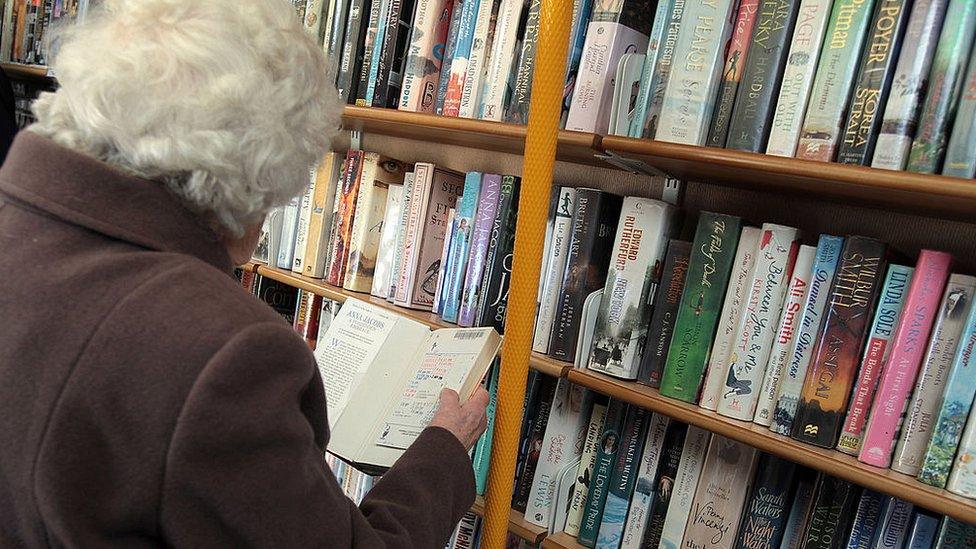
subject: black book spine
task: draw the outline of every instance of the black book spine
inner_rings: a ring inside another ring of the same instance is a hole
[[[481,287],[486,289],[480,294],[477,314],[478,326],[495,328],[499,333],[504,333],[504,327],[511,276],[520,185],[519,177],[505,176],[502,181],[499,205],[493,225],[486,262],[486,268]]]
[[[527,435],[528,441],[524,465],[514,494],[512,507],[519,512],[525,512],[530,494],[535,470],[538,462],[545,431],[556,389],[557,379],[547,376],[543,380],[538,394],[539,400],[539,405]]]
[[[850,532],[861,489],[857,486],[842,480],[822,474],[818,482],[810,519],[804,536],[803,549],[838,549],[844,547]]]
[[[402,60],[408,41],[412,22],[413,2],[405,2],[401,0],[390,0],[385,29],[380,48],[380,53],[372,106],[377,107],[388,107],[389,99],[393,97],[394,108],[399,99],[398,93],[394,96],[391,92],[391,81],[397,77],[397,62]],[[400,55],[398,59],[398,49]]]
[[[663,270],[663,277],[653,301],[654,307],[649,326],[647,343],[642,359],[637,381],[658,388],[674,330],[674,326],[689,266],[692,243],[687,241],[670,240]]]
[[[272,279],[266,277],[262,277],[259,287],[258,296],[283,317],[290,324],[294,323],[295,314],[298,303],[298,289]]]
[[[744,512],[736,543],[736,549],[770,548],[779,547],[785,532],[786,522],[792,503],[795,486],[794,477],[797,467],[793,462],[768,454],[762,454],[757,468],[758,472]]]
[[[740,88],[736,98],[726,148],[754,152],[765,152],[786,60],[800,4],[800,0],[763,0],[760,5]]]
[[[324,47],[327,58],[333,70],[335,69],[335,61],[341,53],[341,49],[344,44],[348,26],[348,18],[351,4],[356,0],[337,0],[335,3],[331,29],[326,29],[326,37],[324,43]]]
[[[862,54],[855,88],[845,122],[843,137],[836,162],[861,165],[868,165],[872,159],[894,73],[894,65],[898,58],[912,4],[910,0],[880,0],[875,9],[866,46]]]
[[[416,3],[408,2],[403,8],[400,19],[399,29],[396,39],[392,65],[388,77],[388,83],[381,106],[394,109],[398,108],[402,89],[403,79],[406,67],[413,28],[412,24]]]
[[[507,122],[517,124],[527,124],[532,78],[534,71],[540,18],[541,0],[530,0],[521,47],[521,53],[515,79],[515,83],[506,117]]]
[[[654,480],[654,493],[648,514],[648,522],[641,545],[642,548],[653,549],[659,547],[670,499],[676,480],[688,427],[686,424],[673,420],[669,422],[662,446],[662,450]]]
[[[377,0],[372,3],[366,31],[362,49],[362,59],[359,72],[355,95],[355,105],[360,106],[367,106],[366,99],[367,90],[370,77],[370,68],[373,49],[381,45],[376,43],[376,37],[378,33],[379,21],[382,9],[382,0]]]
[[[556,311],[555,323],[550,342],[550,356],[562,361],[574,362],[583,304],[589,294],[603,287],[605,283],[617,225],[622,203],[621,197],[592,189],[578,189],[567,266],[561,286]]]
[[[528,446],[527,432],[532,423],[535,414],[538,407],[537,396],[543,377],[539,372],[530,370],[527,377],[526,388],[523,403],[523,413],[520,431],[519,444],[516,463],[516,471],[513,480],[513,495],[515,492],[515,488],[521,475]]]
[[[359,82],[358,76],[362,70],[363,58],[363,45],[368,24],[364,24],[364,16],[370,11],[370,0],[352,0],[350,5],[347,26],[337,78],[337,88],[343,103],[354,103]]]

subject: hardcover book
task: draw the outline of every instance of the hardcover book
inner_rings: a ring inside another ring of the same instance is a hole
[[[946,487],[951,492],[972,499],[976,499],[976,450],[976,416],[970,415],[960,438],[958,451],[948,479]]]
[[[355,105],[360,106],[371,106],[375,89],[375,83],[379,67],[379,61],[389,9],[390,0],[375,0],[370,13],[364,46],[364,57],[358,85]]]
[[[721,148],[725,146],[732,115],[732,111],[750,46],[759,8],[760,0],[744,0],[739,3],[737,15],[731,33],[731,37],[725,57],[725,63],[716,98],[716,102],[709,129],[706,145]]]
[[[574,537],[578,535],[583,516],[594,467],[597,457],[608,406],[608,398],[604,395],[594,394],[592,408],[584,437],[580,462],[577,473],[569,504],[564,531]]]
[[[642,79],[649,79],[647,106],[643,127],[640,134],[632,136],[651,139],[655,137],[659,123],[663,106],[665,90],[673,67],[676,61],[676,47],[679,33],[685,12],[686,0],[669,0],[668,4],[670,8],[659,55],[652,72],[648,75],[643,76]]]
[[[629,503],[626,522],[620,542],[620,549],[640,549],[649,521],[652,502],[656,492],[658,469],[665,449],[664,444],[671,420],[666,416],[656,413],[651,415],[644,441],[635,481],[633,495]]]
[[[309,176],[309,183],[300,199],[299,214],[296,227],[293,261],[291,268],[292,272],[302,273],[304,265],[308,239],[308,232],[311,215],[312,205],[312,196],[315,192],[316,180],[316,168],[311,168]]]
[[[474,118],[478,116],[487,65],[487,56],[490,50],[490,38],[493,34],[499,7],[499,0],[481,0],[479,6],[474,27],[471,49],[468,59],[466,74],[460,98],[458,116],[465,118]]]
[[[378,307],[349,298],[332,322],[324,345],[316,350],[318,366],[324,377],[330,380],[327,391],[331,436],[329,450],[361,470],[390,467],[428,424],[436,411],[440,391],[446,387],[457,391],[465,401],[487,372],[501,344],[501,338],[491,329],[443,329],[432,332],[427,326]]]
[[[452,14],[453,0],[419,0],[416,7],[407,55],[398,109],[417,112],[434,113],[436,90],[443,61],[444,47]]]
[[[671,499],[674,494],[675,483],[689,426],[676,421],[670,421],[667,426],[662,445],[662,451],[650,490],[652,494],[644,535],[640,547],[658,547],[660,542]],[[704,448],[702,448],[702,459],[703,461]]]
[[[458,315],[458,324],[465,327],[470,327],[474,325],[476,315],[478,299],[481,291],[483,278],[493,225],[499,205],[502,180],[502,176],[493,174],[487,174],[483,176],[481,190],[478,197],[478,204],[471,235],[471,242]]]
[[[666,0],[658,0],[656,6],[643,65],[635,104],[627,135],[636,138],[642,137],[649,113],[654,94],[653,90],[663,86],[658,85],[654,80],[657,66],[661,56],[670,21],[672,1]],[[671,51],[673,55],[673,42]],[[658,114],[660,105],[658,103]]]
[[[855,510],[861,490],[858,486],[822,473],[818,482],[810,516],[802,545],[803,549],[839,549],[849,535]]]
[[[302,196],[297,196],[292,198],[290,202],[283,207],[282,224],[276,261],[271,262],[280,269],[291,270],[293,266],[299,218],[299,213],[301,206]]]
[[[350,150],[347,154],[345,169],[340,187],[338,192],[333,234],[331,241],[330,262],[327,268],[326,279],[327,283],[334,286],[341,286],[344,278],[349,256],[352,231],[356,210],[356,202],[358,198],[361,172],[363,167],[365,154],[363,151]]]
[[[564,127],[572,99],[572,95],[583,50],[587,26],[591,16],[593,5],[593,0],[574,0],[573,5],[572,22],[565,71],[566,75],[563,94],[562,109],[560,117],[560,128]]]
[[[460,22],[461,16],[464,11],[463,7],[467,0],[454,0],[452,8],[448,33],[445,42],[445,48],[440,72],[438,76],[434,108],[435,114],[442,115],[444,102],[449,81],[449,76],[451,72],[451,66],[457,44],[457,36],[460,29]]]
[[[433,314],[442,315],[442,307],[447,289],[445,282],[447,271],[447,267],[450,257],[451,247],[458,229],[457,216],[456,208],[451,208],[448,212],[446,223],[447,227],[439,265],[438,279],[431,311]]]
[[[504,333],[508,296],[511,278],[518,205],[520,193],[520,179],[513,176],[504,176],[501,185],[501,196],[492,229],[482,284],[477,311],[477,326],[492,326],[500,333]]]
[[[934,549],[947,549],[961,547],[976,547],[976,525],[969,524],[947,517],[943,517]]]
[[[518,33],[525,0],[501,0],[489,59],[488,71],[483,90],[479,116],[482,120],[501,121],[504,115],[504,109],[509,97],[508,80],[517,59]]]
[[[872,543],[878,534],[883,512],[891,505],[892,497],[870,490],[864,490],[861,495],[854,516],[850,535],[847,539],[846,545],[847,549],[873,549]]]
[[[441,79],[448,78],[448,82],[444,98],[443,109],[437,114],[458,117],[460,108],[460,101],[467,74],[467,67],[473,41],[478,12],[482,1],[478,0],[466,0],[461,7],[461,15],[458,23],[458,27],[449,74],[442,71]]]
[[[875,168],[898,170],[904,169],[916,131],[920,104],[928,87],[929,74],[949,0],[916,0],[908,20],[904,42],[912,46],[901,49],[893,77],[890,91],[871,164]]]
[[[392,270],[395,252],[396,235],[400,217],[403,200],[403,191],[404,185],[391,185],[387,194],[387,199],[376,264],[370,294],[383,299],[388,298],[392,274]]]
[[[702,212],[698,222],[687,280],[680,304],[673,337],[661,382],[661,395],[693,403],[697,400],[704,367],[708,360],[709,346],[715,333],[720,301],[724,296],[741,227],[741,218],[706,212]]]
[[[413,194],[414,183],[416,178],[414,172],[408,172],[405,176],[400,218],[397,227],[395,246],[391,276],[391,281],[387,300],[391,303],[395,302],[395,297],[399,281],[406,243],[406,234],[409,223],[410,211],[410,205]]]
[[[351,0],[339,67],[337,79],[337,88],[341,100],[345,103],[355,103],[359,81],[359,76],[363,66],[364,46],[366,39],[368,24],[368,20],[372,3],[370,0]]]
[[[506,122],[517,124],[528,124],[529,108],[537,47],[540,20],[541,0],[531,0],[527,15],[519,60],[518,68],[515,74],[515,84],[510,99],[506,118]]]
[[[496,359],[490,370],[487,382],[487,390],[489,394],[489,401],[486,411],[486,429],[476,444],[472,458],[473,467],[475,472],[476,490],[477,495],[484,495],[487,488],[487,482],[491,455],[499,385],[500,365],[500,359]]]
[[[596,322],[593,347],[588,360],[588,368],[624,379],[636,379],[646,340],[650,313],[654,306],[653,297],[661,276],[661,265],[675,217],[673,206],[660,201],[638,197],[627,197],[623,201],[615,238],[613,253]]]
[[[465,177],[464,189],[457,207],[455,218],[456,229],[452,237],[447,265],[445,270],[444,291],[440,314],[443,319],[448,322],[456,323],[460,304],[469,255],[472,231],[475,216],[477,211],[483,175],[479,172],[468,172]]]
[[[793,499],[788,518],[786,520],[783,537],[780,544],[780,549],[800,549],[805,540],[804,535],[812,507],[815,487],[817,482],[818,473],[810,469],[799,468],[797,476]]]
[[[334,152],[329,152],[320,162],[316,170],[316,180],[315,187],[311,196],[311,207],[302,274],[314,278],[323,278],[327,262],[330,234],[337,187],[342,174],[343,156]]]
[[[716,410],[725,384],[727,372],[725,368],[733,345],[733,339],[738,329],[738,324],[749,296],[750,289],[749,284],[752,280],[761,231],[758,227],[744,227],[741,231],[729,281],[710,354],[698,403],[700,407],[710,410]]]
[[[638,382],[659,388],[667,353],[673,334],[675,321],[689,266],[692,243],[686,241],[670,240],[664,264],[661,284],[657,288],[654,300],[654,306],[648,329],[648,343],[644,351],[638,376]]]
[[[976,121],[976,76],[976,51],[970,54],[967,72],[964,80],[956,118],[948,144],[942,174],[961,178],[972,179],[976,173]]]
[[[950,276],[941,302],[919,375],[898,440],[891,466],[895,471],[916,477],[921,466],[926,445],[932,437],[932,429],[949,372],[966,320],[972,307],[973,296],[976,291],[976,277],[955,274]]]
[[[866,424],[882,370],[887,362],[892,349],[893,341],[914,269],[910,267],[891,264],[889,268],[874,316],[868,340],[861,360],[858,378],[853,391],[841,434],[837,447],[839,451],[855,456],[859,454]]]
[[[846,409],[858,362],[867,334],[868,316],[875,306],[886,258],[886,246],[881,242],[866,237],[854,236],[847,239],[840,257],[837,273],[829,291],[829,300],[816,346],[803,385],[792,433],[793,439],[831,449],[836,443]]]
[[[612,400],[608,408],[603,430],[601,434],[598,452],[595,460],[582,520],[577,538],[580,543],[587,547],[594,547],[602,520],[609,487],[609,482],[620,446],[620,440],[630,405],[620,401]]]
[[[770,427],[772,431],[787,436],[791,433],[802,388],[826,307],[829,290],[834,278],[844,240],[836,236],[820,235],[811,280],[810,289],[804,304],[796,338],[790,353],[788,365],[780,382],[775,409]]]
[[[931,549],[935,542],[935,538],[939,528],[939,519],[936,515],[920,510],[916,510],[906,542],[905,549]]]
[[[545,430],[557,389],[557,379],[543,375],[538,389],[533,396],[535,403],[534,413],[526,416],[531,420],[522,436],[526,449],[524,461],[514,490],[512,507],[522,513],[526,511],[536,468],[541,454]]]
[[[897,498],[891,498],[889,505],[885,508],[874,545],[878,549],[902,549],[906,540],[914,509],[913,504]]]
[[[738,535],[734,547],[738,549],[750,549],[759,547],[778,548],[782,540],[790,507],[793,503],[794,477],[797,467],[794,463],[769,454],[762,454],[759,458],[755,480],[744,511]]]
[[[673,493],[668,500],[662,502],[666,505],[666,515],[660,515],[659,520],[664,522],[660,530],[660,548],[676,549],[680,547],[688,519],[700,480],[707,450],[712,436],[710,432],[695,426],[688,426],[682,446],[679,464],[669,491]],[[645,547],[655,547],[654,543],[650,545],[645,544]]]
[[[399,102],[404,69],[415,5],[413,1],[395,0],[389,0],[389,5],[384,33],[383,32],[377,73],[375,79],[370,82],[370,86],[376,86],[372,96],[371,106],[385,108],[396,108]]]
[[[873,0],[837,0],[833,6],[807,108],[795,157],[802,159],[829,162],[834,159],[840,139],[844,117],[849,105],[860,54],[867,33],[867,29],[874,2]]]
[[[614,468],[609,478],[606,501],[595,545],[597,549],[615,549],[620,546],[624,527],[641,457],[640,453],[646,434],[651,414],[645,409],[632,405],[628,410],[620,437]]]
[[[540,288],[539,308],[536,319],[532,350],[541,353],[548,353],[559,300],[559,289],[565,272],[570,243],[573,233],[573,216],[576,209],[577,189],[562,186],[558,191],[558,201],[553,216],[551,237],[547,246],[547,268],[542,274],[543,278]]]

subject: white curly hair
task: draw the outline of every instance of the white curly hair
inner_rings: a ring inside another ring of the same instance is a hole
[[[29,129],[75,151],[85,153],[141,177],[163,182],[195,211],[211,215],[229,232],[239,237],[245,228],[261,221],[271,207],[287,202],[307,186],[310,167],[323,155],[338,130],[342,105],[329,75],[323,49],[307,36],[291,2],[280,0],[105,0],[100,9],[90,12],[85,22],[57,30],[51,64],[60,84],[58,91],[43,94],[33,106],[38,121]]]

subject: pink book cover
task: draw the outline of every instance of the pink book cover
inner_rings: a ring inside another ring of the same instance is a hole
[[[882,375],[872,408],[859,458],[862,462],[879,467],[889,467],[894,446],[905,409],[916,379],[934,321],[939,309],[940,300],[949,275],[952,259],[950,254],[924,249],[920,254],[904,308],[894,338],[894,347]]]

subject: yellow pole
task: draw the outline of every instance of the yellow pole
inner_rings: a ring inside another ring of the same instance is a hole
[[[572,0],[542,0],[523,167],[516,235],[512,280],[510,289],[495,422],[491,463],[486,496],[486,510],[483,546],[489,549],[501,549],[505,547],[527,375],[535,320],[537,292],[557,143],[565,74],[565,64],[572,17]]]

